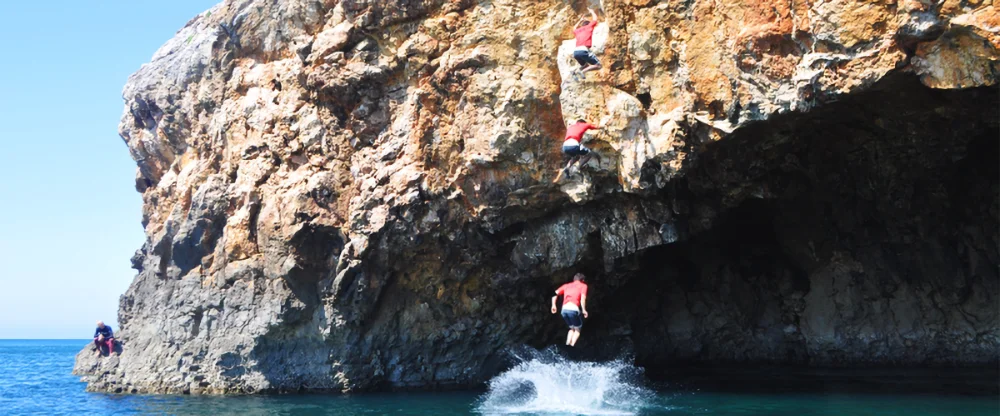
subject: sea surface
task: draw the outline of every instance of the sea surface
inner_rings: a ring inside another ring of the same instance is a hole
[[[1000,415],[1000,398],[997,394],[997,380],[984,373],[966,371],[851,374],[814,372],[807,375],[776,372],[710,370],[704,372],[688,370],[676,380],[652,382],[626,361],[595,364],[567,361],[556,350],[522,353],[517,358],[520,363],[492,380],[482,391],[409,394],[375,394],[340,396],[304,395],[228,397],[144,396],[87,393],[78,378],[70,374],[75,355],[88,341],[66,340],[0,340],[0,414],[76,414],[115,415],[147,414],[178,415],[384,415],[391,414],[424,415],[508,414],[539,415],[888,415],[916,416],[931,415]]]

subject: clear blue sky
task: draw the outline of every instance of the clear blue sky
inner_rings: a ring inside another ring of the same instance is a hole
[[[94,320],[102,319],[117,329],[117,303],[135,275],[129,260],[145,239],[141,225],[141,197],[134,189],[135,166],[116,128],[124,107],[120,92],[129,75],[150,59],[154,52],[191,18],[215,5],[219,0],[126,1],[122,0],[52,0],[48,1],[9,1],[0,6],[0,160],[0,338],[89,338],[93,333]]]

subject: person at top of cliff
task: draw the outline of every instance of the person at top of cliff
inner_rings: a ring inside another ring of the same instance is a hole
[[[114,335],[111,327],[106,325],[101,321],[97,321],[97,327],[94,334],[94,339],[95,349],[99,357],[102,353],[102,346],[107,346],[109,354],[114,351]]]
[[[586,18],[581,18],[573,32],[576,40],[576,47],[574,51],[573,56],[580,65],[579,73],[583,74],[591,71],[600,70],[602,66],[597,58],[590,50],[593,45],[593,32],[598,23],[598,17],[596,13],[593,9],[587,8],[591,15],[591,20],[586,20]]]
[[[584,134],[589,130],[599,130],[603,127],[593,125],[587,122],[583,119],[578,119],[575,123],[567,127],[567,132],[562,147],[563,155],[569,158],[568,162],[553,181],[554,184],[559,181],[563,175],[568,173],[573,164],[578,162],[580,166],[586,165],[592,155],[597,156],[597,153],[586,147],[582,144]]]
[[[575,346],[579,338],[583,323],[583,319],[589,317],[586,307],[588,288],[585,282],[585,276],[581,273],[576,273],[573,278],[572,282],[560,286],[555,292],[556,295],[552,297],[551,304],[551,311],[554,315],[558,310],[556,304],[558,296],[563,296],[563,301],[561,311],[561,316],[569,327],[566,341],[566,345],[571,346]]]

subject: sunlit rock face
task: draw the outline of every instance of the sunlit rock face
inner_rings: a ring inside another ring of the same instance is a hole
[[[594,294],[583,348],[595,357],[627,350],[650,369],[684,361],[774,362],[813,365],[995,363],[1000,334],[997,324],[997,99],[998,19],[995,9],[985,2],[927,1],[742,2],[633,0],[603,5],[594,47],[605,68],[582,77],[573,75],[571,29],[588,5],[584,1],[227,1],[193,19],[130,79],[123,92],[126,107],[119,130],[136,162],[147,241],[132,260],[138,275],[120,304],[122,355],[96,359],[83,350],[76,363],[93,391],[235,393],[472,386],[495,374],[509,345],[557,343],[563,327],[546,308],[552,289],[578,270],[589,274]],[[579,117],[606,126],[585,140],[602,155],[554,185],[566,125]]]

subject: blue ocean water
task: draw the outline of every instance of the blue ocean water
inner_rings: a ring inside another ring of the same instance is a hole
[[[968,389],[961,374],[943,381],[936,378],[917,383],[913,379],[889,389],[850,388],[846,386],[824,389],[765,389],[745,376],[725,380],[726,376],[712,375],[715,387],[699,388],[673,383],[652,387],[635,383],[631,378],[636,369],[623,362],[598,364],[567,362],[557,357],[531,357],[491,381],[488,392],[475,392],[333,396],[309,395],[230,397],[142,396],[87,393],[78,378],[70,374],[75,354],[88,342],[72,340],[0,340],[0,414],[80,414],[121,415],[144,414],[169,415],[377,415],[554,414],[575,415],[610,414],[670,415],[894,415],[911,416],[940,415],[1000,415],[1000,399],[992,386]]]

